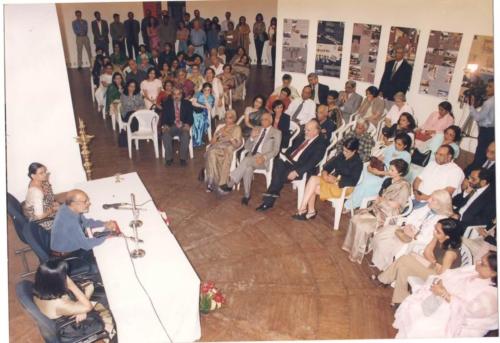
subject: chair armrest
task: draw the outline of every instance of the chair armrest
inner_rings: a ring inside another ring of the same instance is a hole
[[[360,208],[363,209],[363,208],[367,208],[370,202],[374,201],[377,197],[378,196],[373,196],[369,197],[363,198]]]

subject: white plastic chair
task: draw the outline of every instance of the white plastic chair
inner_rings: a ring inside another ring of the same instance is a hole
[[[300,126],[296,123],[292,121],[290,121],[290,132],[292,133],[289,142],[288,147],[282,149],[282,152],[284,152],[289,148],[291,147],[294,139],[299,135],[300,131]]]
[[[132,159],[132,141],[135,141],[135,146],[137,151],[139,148],[139,140],[147,140],[151,139],[154,145],[155,153],[156,158],[159,158],[158,141],[157,123],[159,118],[155,111],[149,110],[143,109],[145,110],[139,110],[135,112],[130,116],[129,121],[130,123],[135,117],[139,123],[138,131],[132,132],[131,131],[130,125],[127,125],[127,137],[129,154],[129,158]]]
[[[122,130],[127,130],[127,122],[123,121],[121,113],[121,102],[118,106],[117,114],[116,119],[117,125],[118,123],[118,129],[120,133],[121,131]]]
[[[95,102],[95,92],[97,88],[94,83],[93,80],[93,76],[94,75],[90,74],[90,85],[92,101],[93,105]]]
[[[101,111],[103,119],[104,120],[106,120],[106,108],[107,96],[106,93],[103,99],[103,106]]]
[[[307,173],[304,173],[303,177],[301,179],[292,181],[292,188],[293,190],[297,190],[297,209],[299,210],[302,203],[305,191],[306,182],[307,178]]]
[[[486,226],[484,225],[479,225],[475,226],[468,226],[465,231],[462,238],[475,239],[480,237],[478,230],[478,229],[482,228],[486,228]]]
[[[191,125],[189,133],[190,136],[189,141],[189,153],[190,159],[193,159],[194,157],[193,149],[192,136],[192,131],[193,129]],[[161,144],[162,148],[162,157],[165,158],[165,148],[163,144]],[[173,140],[179,141],[180,143],[180,138],[178,135],[173,137]]]

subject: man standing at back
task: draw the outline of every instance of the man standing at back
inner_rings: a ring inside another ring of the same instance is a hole
[[[84,46],[88,56],[89,66],[90,68],[92,61],[92,56],[90,48],[90,41],[88,37],[88,25],[87,21],[82,19],[82,12],[78,9],[75,13],[76,19],[72,22],[72,26],[74,34],[76,35],[77,55],[78,70],[82,70],[82,49]]]
[[[160,24],[159,29],[160,47],[164,47],[166,43],[170,43],[173,48],[175,45],[176,35],[176,31],[177,31],[174,18],[170,18],[168,11],[162,11],[162,15]]]
[[[109,56],[109,29],[108,24],[106,20],[102,20],[100,12],[96,11],[94,15],[96,19],[91,23],[92,31],[94,38],[94,42],[96,49],[101,49],[106,56]]]
[[[113,45],[118,44],[123,55],[124,53],[125,55],[125,27],[123,23],[120,20],[119,14],[115,13],[113,16],[114,21],[111,23],[110,27],[110,31],[112,39],[112,43]]]
[[[151,10],[147,9],[145,12],[145,17],[142,19],[141,24],[141,31],[144,44],[147,48],[148,51],[150,48],[149,40],[147,32],[147,28],[149,24],[152,14]]]
[[[412,72],[412,67],[404,57],[405,51],[402,46],[396,46],[395,51],[395,59],[386,62],[384,71],[379,88],[380,94],[386,101],[386,108],[388,109],[393,105],[394,95],[398,92],[403,92],[405,95],[408,90],[411,82]]]
[[[124,23],[126,39],[127,50],[129,59],[136,58],[139,51],[139,39],[140,25],[138,21],[134,19],[134,12],[128,12],[128,19]]]
[[[221,24],[221,32],[227,32],[228,30],[228,25],[230,21],[232,24],[231,16],[231,12],[227,11],[226,13],[225,11],[225,18],[226,18]],[[234,23],[233,24],[234,26]]]

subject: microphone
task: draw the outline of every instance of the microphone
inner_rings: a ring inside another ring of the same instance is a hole
[[[109,204],[104,204],[102,205],[103,209],[111,209],[109,208],[117,209],[122,206],[127,205],[129,204],[125,203],[111,203]]]
[[[135,196],[132,192],[131,194],[131,202],[133,211],[136,212],[137,210],[136,205]]]

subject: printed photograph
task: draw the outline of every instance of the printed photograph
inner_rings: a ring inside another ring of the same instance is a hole
[[[419,90],[420,93],[444,98],[448,97],[449,90],[462,38],[462,33],[456,33],[432,30],[430,34]]]
[[[344,22],[320,21],[318,23],[317,44],[316,48],[315,71],[318,75],[321,75],[335,77],[340,77],[344,32]]]
[[[348,79],[373,83],[374,81],[376,64],[379,47],[381,29],[381,25],[360,24],[355,22],[353,29],[353,33],[351,49],[349,73]]]
[[[405,50],[405,58],[411,66],[414,64],[419,37],[419,30],[413,28],[397,27],[391,27],[389,39],[388,50],[386,60],[387,61],[391,60],[395,58],[395,46],[402,46]]]
[[[309,26],[308,20],[284,19],[283,34],[282,68],[282,70],[287,72],[306,73],[307,57],[308,26]]]

